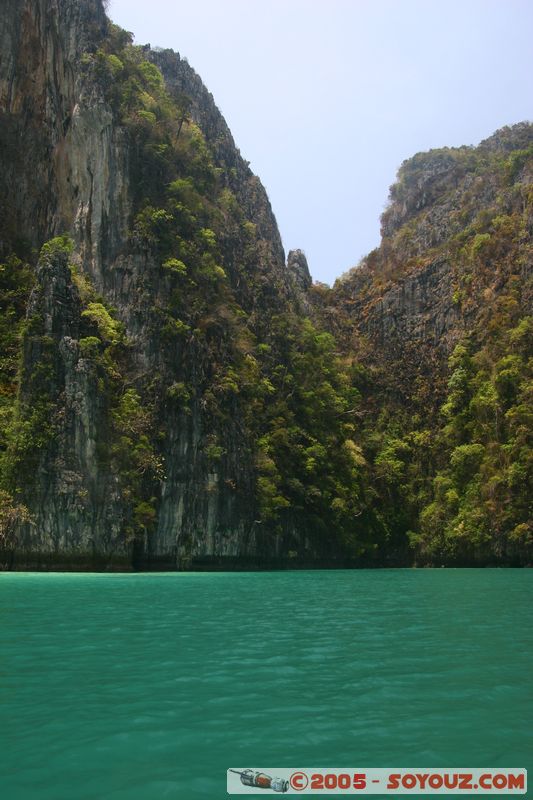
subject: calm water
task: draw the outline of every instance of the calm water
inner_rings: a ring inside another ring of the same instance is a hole
[[[0,762],[0,794],[3,800],[101,800],[227,797],[225,773],[227,766],[497,766],[533,768],[532,611],[533,570],[399,570],[272,573],[133,575],[0,574]]]

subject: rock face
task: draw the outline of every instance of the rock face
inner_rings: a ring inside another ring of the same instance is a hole
[[[2,244],[4,251],[15,236],[31,246],[39,246],[58,230],[74,230],[89,259],[93,258],[100,227],[112,208],[124,221],[124,187],[112,185],[115,179],[125,178],[127,174],[119,142],[115,141],[111,114],[102,101],[83,81],[79,68],[80,58],[104,32],[106,21],[101,2],[34,2],[4,3],[0,32],[3,56],[0,68],[0,126],[3,150],[1,197],[3,202]]]
[[[229,186],[236,196],[247,218],[256,224],[261,237],[269,249],[269,265],[278,270],[284,262],[285,257],[277,224],[266,192],[259,180],[252,172],[237,148],[227,124],[216,106],[213,98],[191,66],[175,52],[171,50],[148,51],[148,57],[160,68],[168,88],[176,96],[185,96],[192,99],[191,115],[202,131],[212,151],[217,166],[224,170]]]
[[[0,134],[3,157],[0,184],[2,203],[1,254],[28,253],[58,234],[69,233],[75,244],[71,260],[90,283],[96,299],[101,297],[127,331],[127,355],[121,356],[123,380],[146,397],[148,372],[159,375],[161,385],[189,385],[193,398],[186,410],[163,396],[150,400],[156,408],[154,426],[160,430],[164,475],[145,493],[147,502],[157,505],[157,524],[143,541],[123,535],[129,494],[101,455],[109,430],[110,400],[105,395],[106,378],[83,354],[79,341],[92,332],[82,318],[83,302],[61,252],[42,257],[27,314],[38,321],[26,339],[20,397],[29,404],[45,393],[53,411],[53,435],[40,451],[31,481],[18,491],[35,521],[21,529],[16,565],[61,565],[78,567],[147,565],[173,568],[220,559],[275,557],[285,549],[283,538],[258,525],[254,494],[253,454],[238,418],[208,423],[200,386],[210,371],[204,346],[192,340],[169,347],[161,342],[161,324],[154,314],[168,290],[155,254],[132,244],[131,231],[136,188],[132,183],[134,142],[95,75],[94,55],[109,30],[101,0],[9,0],[3,9],[0,37],[3,55],[0,67]],[[275,220],[265,190],[244,162],[210,94],[188,64],[172,51],[154,52],[144,47],[143,57],[160,67],[171,96],[187,95],[190,118],[199,126],[217,170],[239,204],[253,232],[257,255],[251,275],[243,276],[235,267],[236,249],[245,245],[229,231],[223,245],[224,266],[236,297],[246,313],[253,315],[262,295],[273,307],[283,308],[295,298]],[[35,381],[47,346],[51,349],[48,367],[53,376],[48,383]],[[218,442],[215,461],[206,456],[206,442]]]
[[[98,462],[97,451],[107,427],[106,414],[98,373],[89,359],[85,358],[80,345],[81,307],[79,295],[72,282],[66,254],[41,258],[35,289],[30,298],[28,317],[34,321],[34,329],[26,335],[19,402],[24,406],[37,406],[41,397],[46,396],[45,412],[51,425],[41,457],[30,461],[28,472],[34,467],[24,498],[39,524],[24,527],[19,542],[20,558],[30,566],[54,565],[87,568],[94,557],[96,564],[110,561],[116,569],[130,564],[131,558],[121,530],[122,503],[118,481]],[[45,420],[41,418],[39,428],[45,430]]]
[[[418,563],[466,565],[531,563],[533,538],[530,501],[532,480],[531,420],[533,303],[532,242],[533,125],[524,123],[499,131],[477,147],[446,148],[416,155],[402,165],[382,219],[382,242],[359,266],[337,281],[331,292],[311,290],[316,312],[336,335],[347,358],[358,358],[358,385],[365,400],[362,417],[367,445],[365,452],[379,497],[378,507],[387,528],[388,549],[406,544]]]
[[[533,139],[533,125],[521,123],[513,127],[502,129],[477,147],[447,148],[419,154],[404,163],[390,192],[390,203],[382,217],[382,243],[360,265],[337,281],[333,294],[330,317],[341,308],[349,321],[342,335],[350,339],[359,334],[371,341],[374,355],[389,371],[402,376],[406,387],[421,379],[443,379],[447,369],[447,359],[457,342],[473,333],[478,342],[483,340],[483,323],[489,319],[492,300],[507,290],[508,283],[515,275],[520,285],[520,305],[524,313],[531,313],[531,260],[530,249],[531,219],[520,237],[511,228],[510,218],[521,217],[528,206],[528,193],[532,178],[530,152]]]
[[[287,259],[287,267],[295,282],[300,291],[305,292],[312,286],[312,280],[305,254],[302,250],[298,249],[289,251]]]
[[[491,542],[492,553],[504,554],[512,526],[516,552],[529,530],[523,518],[521,427],[523,408],[517,387],[526,356],[516,357],[528,330],[520,315],[531,310],[532,158],[533,127],[525,124],[500,131],[477,148],[446,149],[418,155],[403,164],[382,220],[382,244],[332,289],[313,283],[303,251],[290,251],[287,262],[267,194],[238,151],[224,119],[197,74],[176,52],[133,46],[128,34],[109,23],[101,0],[4,0],[0,31],[0,343],[6,350],[0,369],[0,567],[88,569],[269,567],[361,563],[409,563],[407,532],[418,534],[417,513],[432,499],[431,432],[420,427],[442,402],[449,354],[466,334],[481,349],[495,309],[502,320],[500,361],[477,360],[491,377],[478,404],[483,410],[501,392],[496,416],[510,413],[509,429],[487,444],[486,453],[518,451],[504,476],[494,476],[485,527],[459,510],[465,468],[481,464],[483,446],[464,435],[450,468],[435,484],[456,487],[431,503],[425,519],[448,520],[453,539],[473,529],[475,541]],[[389,398],[418,425],[401,440],[403,422],[393,420],[389,429],[373,430],[395,414]],[[490,521],[507,504],[516,509],[493,533]],[[445,552],[426,531],[424,542],[429,554]],[[404,496],[410,490],[416,498],[408,515]],[[473,377],[467,391],[478,390]]]

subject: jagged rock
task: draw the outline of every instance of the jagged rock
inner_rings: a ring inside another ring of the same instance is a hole
[[[21,525],[15,567],[117,568],[263,565],[297,556],[313,562],[331,555],[325,520],[310,527],[303,501],[329,512],[350,508],[350,490],[335,498],[335,481],[306,495],[301,481],[291,481],[298,504],[278,495],[279,474],[264,445],[265,488],[284,513],[279,524],[258,517],[258,431],[242,423],[275,388],[258,366],[258,352],[283,381],[283,399],[274,408],[299,394],[287,358],[305,356],[294,337],[270,347],[268,331],[300,316],[318,320],[338,336],[339,354],[351,363],[359,356],[380,375],[385,392],[409,405],[415,386],[436,387],[434,405],[426,404],[424,414],[435,410],[452,346],[467,332],[480,337],[490,322],[491,302],[514,279],[512,302],[531,309],[531,158],[532,126],[524,124],[497,132],[477,148],[444,149],[416,156],[403,164],[382,220],[382,245],[331,290],[313,284],[303,251],[290,251],[286,265],[281,239],[266,192],[237,149],[225,121],[198,75],[178,53],[141,48],[147,75],[155,64],[175,105],[185,96],[196,139],[196,152],[180,153],[180,125],[166,130],[148,153],[156,176],[169,148],[175,157],[209,165],[198,181],[212,182],[192,213],[182,215],[184,252],[198,256],[212,283],[205,289],[212,300],[191,325],[168,312],[169,296],[182,303],[179,284],[171,280],[157,237],[144,239],[138,211],[150,211],[152,223],[165,218],[165,209],[155,207],[173,181],[161,166],[160,193],[147,200],[144,145],[149,127],[160,122],[148,108],[134,107],[132,127],[99,70],[122,69],[120,59],[104,51],[109,27],[101,0],[4,0],[0,24],[0,257],[18,252],[36,268],[34,288],[28,303],[18,379],[17,414],[23,423],[17,447],[34,438],[15,491],[34,519]],[[301,418],[290,408],[281,444],[312,473],[324,450],[308,429],[293,448]],[[138,447],[149,455],[128,483],[124,475],[132,465],[117,466],[123,430],[131,420],[117,411],[130,390],[144,428],[131,430],[129,456]],[[369,409],[333,407],[335,370],[323,382],[321,425],[345,417],[351,431]],[[523,227],[482,250],[487,233],[515,212],[523,214]],[[37,265],[36,254],[44,242],[66,232],[74,241],[73,253],[45,250]],[[354,476],[369,468],[358,446],[350,441],[346,454],[356,458]],[[480,215],[480,255],[473,254],[469,231]],[[215,204],[216,236],[202,219]],[[355,552],[374,547],[365,531],[363,546],[354,534]],[[91,315],[100,313],[111,332],[103,335]],[[179,256],[169,259],[181,276],[189,269]],[[170,248],[180,249],[179,235],[173,230]],[[313,336],[319,349],[332,338]],[[218,280],[224,288],[209,295]],[[184,191],[196,191],[186,179]],[[162,118],[170,101],[165,94]]]
[[[530,151],[533,141],[533,124],[521,123],[497,132],[477,147],[446,148],[419,154],[404,162],[398,173],[398,181],[391,187],[389,205],[382,217],[382,243],[361,264],[336,283],[331,302],[330,319],[334,319],[334,310],[343,309],[349,321],[342,335],[352,342],[355,330],[373,344],[372,359],[385,366],[396,391],[402,391],[406,403],[413,387],[423,381],[432,386],[435,402],[442,398],[448,358],[457,342],[474,331],[480,340],[491,316],[484,297],[496,297],[517,274],[520,303],[524,313],[531,313],[530,242],[526,235],[520,240],[511,233],[500,240],[498,251],[473,259],[469,252],[476,230],[491,231],[491,220],[513,214],[522,214],[527,207],[525,200],[532,177]],[[516,155],[516,172],[502,158],[514,151]]]
[[[298,249],[289,251],[287,259],[287,268],[294,279],[298,287],[302,292],[306,292],[312,285],[312,279],[305,254],[302,250]]]
[[[36,524],[25,526],[19,564],[109,565],[160,564],[171,568],[223,558],[264,558],[287,549],[280,536],[257,524],[253,455],[237,415],[208,423],[223,445],[220,460],[213,466],[205,456],[207,411],[201,387],[214,369],[200,341],[177,342],[172,352],[161,344],[161,325],[157,312],[168,292],[156,254],[141,249],[131,235],[135,190],[131,175],[134,156],[128,131],[122,126],[95,73],[93,57],[109,27],[101,0],[6,0],[0,21],[0,146],[3,158],[0,173],[0,255],[8,255],[18,242],[27,251],[66,231],[74,239],[74,262],[124,326],[128,344],[127,382],[144,392],[143,378],[150,372],[162,386],[187,381],[193,398],[186,412],[158,397],[154,414],[162,431],[159,444],[166,474],[154,491],[158,522],[150,537],[133,545],[123,533],[131,510],[105,454],[110,411],[101,392],[102,380],[82,355],[78,342],[83,325],[79,297],[64,256],[42,260],[28,314],[39,319],[37,335],[26,338],[20,395],[31,402],[45,393],[54,407],[54,439],[39,452],[38,465],[22,492]],[[160,67],[170,94],[189,97],[191,118],[201,129],[220,177],[239,203],[259,245],[250,280],[241,273],[242,231],[237,227],[229,228],[219,246],[231,290],[245,312],[261,320],[255,312],[261,294],[275,310],[298,300],[287,272],[279,231],[265,190],[242,157],[212,97],[190,65],[173,51],[153,51],[146,45],[143,57]],[[46,347],[52,350],[49,385],[36,380]]]

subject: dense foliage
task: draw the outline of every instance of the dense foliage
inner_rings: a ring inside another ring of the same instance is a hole
[[[499,132],[477,148],[444,149],[417,155],[401,167],[398,183],[391,188],[391,204],[383,216],[383,243],[363,264],[337,284],[333,299],[321,298],[322,316],[329,320],[322,307],[335,303],[341,320],[336,327],[346,349],[358,349],[374,380],[365,397],[366,408],[380,411],[365,423],[364,444],[389,542],[407,545],[419,563],[485,563],[489,560],[519,563],[528,560],[532,541],[532,360],[531,271],[533,216],[531,125],[523,124]],[[450,299],[456,310],[450,340],[457,342],[445,370],[444,352],[420,339],[414,351],[408,335],[389,345],[371,346],[354,326],[354,317],[367,320],[389,289],[411,276],[421,275],[434,264],[449,265],[452,296],[436,303],[434,314],[446,314]],[[351,310],[355,292],[357,315]]]
[[[191,101],[184,95],[169,96],[157,67],[144,59],[144,48],[135,48],[121,30],[112,28],[108,42],[96,55],[97,69],[135,143],[135,170],[138,203],[131,236],[135,246],[157,252],[169,302],[156,308],[163,336],[171,343],[176,338],[206,354],[211,367],[199,387],[186,380],[171,383],[165,393],[186,408],[195,403],[194,392],[201,394],[206,456],[211,463],[224,458],[225,449],[219,433],[221,419],[239,415],[257,472],[256,489],[260,519],[275,530],[302,523],[336,548],[357,554],[376,547],[372,537],[373,516],[365,462],[359,442],[357,414],[360,397],[349,361],[339,358],[333,337],[315,326],[297,307],[279,299],[283,286],[276,286],[274,274],[263,279],[258,269],[264,244],[230,187],[227,175],[215,167],[205,139],[189,113]]]
[[[533,453],[532,446],[533,401],[532,349],[533,317],[523,317],[512,327],[504,327],[493,334],[482,349],[473,354],[469,345],[457,345],[450,360],[450,375],[447,399],[442,408],[444,424],[439,433],[445,456],[443,466],[433,480],[432,501],[422,510],[420,534],[412,538],[426,551],[445,559],[459,555],[483,556],[488,547],[497,555],[507,550],[519,554],[522,547],[533,544],[533,526],[531,514],[531,489],[533,482]]]
[[[112,477],[123,506],[122,533],[127,540],[142,541],[154,531],[166,468],[165,454],[172,427],[193,415],[201,434],[200,459],[209,475],[225,474],[227,488],[241,493],[229,455],[228,431],[238,438],[240,458],[250,466],[256,522],[273,537],[299,528],[314,540],[313,552],[358,559],[360,563],[485,563],[493,559],[525,563],[533,537],[531,524],[532,318],[528,314],[532,226],[531,129],[502,146],[433,151],[404,163],[383,219],[384,242],[340,288],[313,287],[304,302],[294,286],[269,267],[268,242],[237,195],[235,170],[224,169],[195,119],[192,98],[168,88],[150,50],[134,46],[130,35],[110,24],[106,40],[82,58],[86,80],[96,80],[127,137],[133,198],[127,252],[147,265],[136,299],[139,317],[156,357],[149,372],[134,367],[127,327],[81,269],[68,236],[54,238],[25,262],[13,254],[0,267],[0,540],[12,540],[18,527],[32,521],[20,499],[47,452],[62,458],[57,437],[62,421],[63,368],[43,315],[28,315],[30,292],[48,268],[64,265],[78,332],[74,347],[89,388],[98,399],[98,462]],[[462,322],[447,370],[444,357],[432,351],[413,380],[407,368],[409,342],[393,363],[354,322],[347,299],[353,281],[364,320],[391,285],[442,258],[451,264],[453,303]]]

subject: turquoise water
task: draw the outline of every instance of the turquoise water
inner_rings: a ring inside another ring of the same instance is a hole
[[[0,727],[1,797],[5,800],[126,800],[226,797],[226,769],[230,766],[377,766],[533,767],[532,612],[533,570],[469,570],[465,569],[143,575],[0,574]]]

